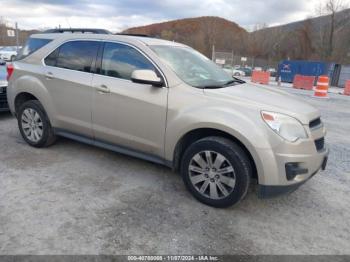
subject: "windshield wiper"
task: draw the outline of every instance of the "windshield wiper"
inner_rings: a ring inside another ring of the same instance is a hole
[[[237,78],[233,78],[233,79],[228,81],[222,85],[210,85],[201,87],[201,88],[206,89],[215,89],[222,88],[230,86],[235,83],[239,84],[243,84],[246,82],[242,80]]]
[[[200,88],[205,89],[215,89],[222,88],[225,86],[219,85],[210,85],[206,86],[200,86]]]
[[[232,80],[230,80],[223,85],[223,87],[232,85],[233,84],[235,83],[242,84],[246,82],[242,80],[234,77]]]

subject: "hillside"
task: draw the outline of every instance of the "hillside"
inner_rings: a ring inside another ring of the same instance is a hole
[[[327,53],[329,46],[329,38],[331,19],[331,15],[321,16],[274,27],[266,28],[250,33],[250,38],[260,44],[257,52],[260,56],[267,57],[275,57],[281,59],[289,57],[295,59],[311,59],[315,60],[319,59],[342,63],[350,63],[350,9],[346,9],[335,14],[334,25],[333,50],[330,55]]]
[[[241,49],[239,38],[240,39],[247,36],[248,32],[235,23],[219,17],[199,17],[197,18],[193,18],[183,19],[160,23],[144,26],[127,29],[123,33],[145,34],[156,37],[173,41],[182,42],[195,48],[204,54],[210,57],[212,52],[212,47],[215,42],[216,49],[224,50],[230,50],[234,49],[237,50]]]
[[[246,56],[274,61],[278,61],[285,58],[296,59],[326,60],[341,63],[350,63],[350,9],[347,9],[335,14],[335,26],[332,52],[328,51],[329,42],[330,20],[330,16],[321,16],[274,27],[268,27],[249,33],[241,27],[235,23],[219,17],[207,17],[191,18],[171,21],[127,29],[124,33],[146,34],[152,36],[184,43],[193,47],[211,58],[213,44],[217,50],[231,52],[231,51],[238,55]]]

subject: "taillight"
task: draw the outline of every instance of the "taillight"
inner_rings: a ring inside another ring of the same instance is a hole
[[[7,64],[7,82],[9,80],[12,75],[14,71],[14,67],[13,64]]]

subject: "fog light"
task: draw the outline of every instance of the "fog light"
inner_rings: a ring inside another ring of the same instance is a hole
[[[290,163],[286,163],[285,166],[286,172],[286,176],[287,180],[293,180],[297,175],[306,174],[308,173],[308,170],[309,169],[300,167],[300,163],[292,162]]]

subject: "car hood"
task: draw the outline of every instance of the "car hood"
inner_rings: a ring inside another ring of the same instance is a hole
[[[307,125],[310,121],[319,117],[320,115],[319,111],[315,108],[302,100],[296,96],[283,91],[276,88],[265,86],[245,83],[245,84],[236,85],[223,88],[213,89],[204,89],[205,94],[220,100],[224,100],[233,104],[238,104],[241,106],[253,107],[260,111],[263,110],[286,114],[294,117],[304,124]]]

